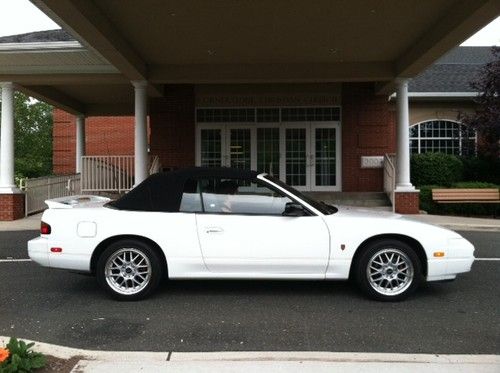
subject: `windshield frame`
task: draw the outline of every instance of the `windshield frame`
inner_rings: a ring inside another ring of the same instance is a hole
[[[261,176],[265,179],[277,185],[289,193],[295,196],[299,199],[305,202],[315,209],[322,213],[324,215],[330,215],[335,213],[339,210],[335,206],[329,205],[323,202],[318,201],[311,198],[305,195],[296,189],[290,186],[279,179],[275,177],[268,174],[262,174]]]

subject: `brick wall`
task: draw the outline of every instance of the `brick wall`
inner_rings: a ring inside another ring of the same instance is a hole
[[[394,153],[396,148],[395,121],[395,113],[392,104],[388,103],[386,96],[375,96],[372,83],[344,83],[342,87],[342,167],[343,191],[383,191],[383,169],[361,169],[360,164],[361,156],[382,156],[386,153]],[[166,97],[150,99],[150,153],[159,156],[163,168],[177,168],[195,165],[195,100],[194,87],[190,85],[165,86]],[[87,155],[117,155],[134,154],[134,117],[89,117],[86,122]],[[57,108],[54,113],[54,172],[58,174],[73,173],[75,169],[75,117]]]
[[[342,88],[342,176],[343,191],[347,192],[360,191],[383,191],[383,169],[360,169],[361,156],[382,156],[387,153],[394,153],[396,148],[396,120],[393,106],[388,101],[385,95],[377,96],[374,92],[374,85],[370,83],[343,83]]]
[[[18,219],[23,218],[25,214],[25,196],[22,192],[17,194],[0,194],[0,221],[10,221]]]
[[[419,194],[418,190],[413,192],[396,192],[394,196],[395,196],[395,212],[402,214],[419,214]]]
[[[122,117],[90,117],[86,118],[85,132],[86,134],[86,155],[134,155],[134,118],[130,116],[124,116]],[[76,163],[75,159],[76,155],[76,117],[59,109],[54,109],[54,116],[53,139],[53,168],[55,174],[69,174],[75,172]]]
[[[150,100],[150,117],[151,139],[150,148],[151,154],[159,156],[163,169],[172,169],[191,166],[195,166],[195,100],[194,87],[190,85],[181,85],[177,86],[165,86],[165,97]]]

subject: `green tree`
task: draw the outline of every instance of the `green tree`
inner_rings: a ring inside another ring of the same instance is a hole
[[[462,115],[462,122],[477,130],[480,137],[478,144],[478,151],[479,155],[487,158],[498,159],[500,156],[500,61],[500,47],[492,47],[493,60],[483,67],[477,79],[471,83],[471,87],[480,94],[474,100],[479,107],[473,115]]]
[[[14,136],[15,140],[15,172],[16,178],[27,177],[37,177],[52,174],[52,126],[53,122],[52,113],[52,106],[40,101],[31,98],[20,92],[16,92],[14,98],[15,112],[14,114],[15,126]]]

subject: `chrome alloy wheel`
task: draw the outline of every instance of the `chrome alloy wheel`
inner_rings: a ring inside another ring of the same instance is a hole
[[[366,273],[371,287],[380,294],[388,296],[394,296],[402,293],[409,288],[413,280],[414,272],[414,268],[411,260],[405,253],[398,249],[394,248],[386,248],[375,253],[370,259],[366,269]]]
[[[137,294],[147,286],[151,279],[152,269],[149,258],[140,250],[133,248],[122,248],[109,257],[105,266],[105,275],[106,281],[111,288],[118,293],[128,295]]]

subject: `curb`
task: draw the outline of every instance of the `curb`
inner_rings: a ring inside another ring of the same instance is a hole
[[[273,351],[195,352],[181,352],[117,351],[102,351],[73,348],[20,338],[27,343],[34,342],[34,349],[38,352],[64,359],[79,356],[83,360],[97,360],[105,362],[165,362],[169,361],[176,362],[234,362],[238,361],[243,362],[283,361],[294,362],[307,361],[349,363],[420,363],[443,364],[465,364],[500,365],[500,355],[475,355],[453,354],[421,354],[387,353],[337,352],[305,351]],[[10,337],[0,336],[0,344],[5,345]]]
[[[436,225],[453,230],[464,231],[474,231],[495,232],[500,232],[500,226],[498,225],[482,225],[460,224],[448,224],[430,223]]]

